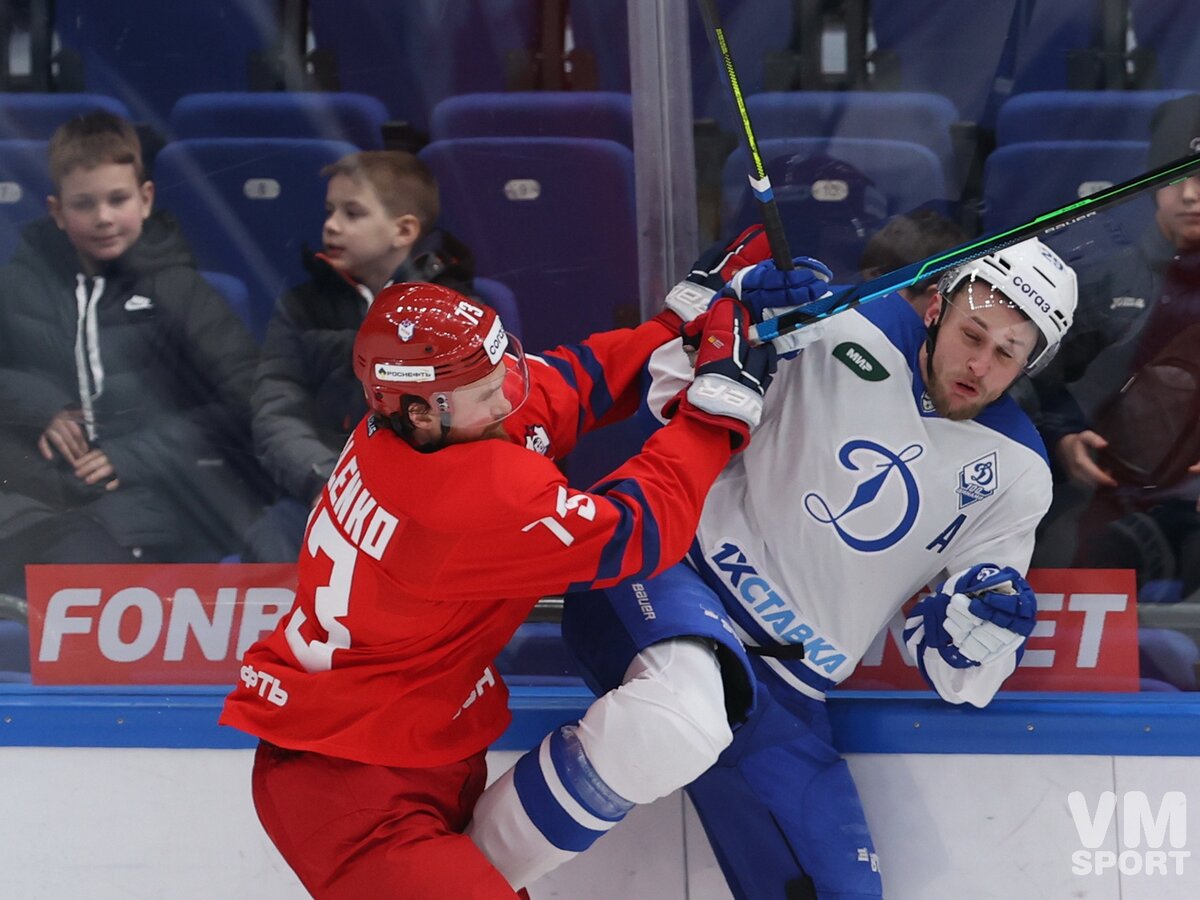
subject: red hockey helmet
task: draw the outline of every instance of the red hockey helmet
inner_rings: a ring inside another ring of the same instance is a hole
[[[401,411],[404,396],[417,396],[427,401],[446,427],[469,428],[495,424],[520,407],[528,395],[528,372],[520,343],[506,332],[495,310],[446,287],[423,283],[408,283],[387,287],[376,296],[356,336],[353,361],[355,374],[362,384],[370,410],[388,417]]]

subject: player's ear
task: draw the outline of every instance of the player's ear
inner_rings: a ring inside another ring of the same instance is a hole
[[[924,322],[927,327],[936,322],[940,316],[942,310],[943,298],[940,292],[936,289],[929,295],[927,304],[924,314]]]
[[[428,403],[423,400],[413,398],[405,405],[404,414],[412,428],[414,438],[420,443],[426,443],[437,439],[440,435],[441,429],[439,420]]]

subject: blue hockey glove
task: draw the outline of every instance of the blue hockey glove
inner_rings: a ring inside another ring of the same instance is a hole
[[[904,634],[905,643],[915,638],[916,643],[935,648],[946,663],[957,668],[985,665],[1018,649],[1031,632],[1036,622],[1036,596],[1026,580],[1014,568],[980,564],[946,580],[938,591],[918,603],[909,614]]]
[[[760,422],[764,396],[776,369],[776,351],[770,343],[752,348],[748,339],[749,314],[736,300],[721,297],[703,316],[685,324],[682,330],[684,346],[695,359],[694,380],[666,404],[662,412],[667,419],[681,411],[729,430],[733,449],[737,451],[746,447],[751,431]]]
[[[716,295],[738,271],[770,258],[771,254],[765,231],[761,225],[755,225],[746,229],[731,241],[718,241],[701,254],[686,277],[672,288],[665,299],[666,307],[674,311],[687,323],[708,309]]]
[[[798,257],[793,260],[794,269],[781,272],[770,259],[736,272],[722,293],[736,297],[747,307],[756,323],[795,308],[807,305],[830,295],[828,283],[833,274],[823,263],[808,257]]]

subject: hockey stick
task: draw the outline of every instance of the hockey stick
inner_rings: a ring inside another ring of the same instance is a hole
[[[1057,209],[1044,213],[1021,225],[965,244],[941,254],[908,265],[859,285],[853,286],[814,303],[752,326],[750,337],[753,343],[760,344],[789,333],[797,329],[914,284],[953,267],[1046,232],[1054,227],[1068,224],[1107,207],[1126,201],[1148,189],[1180,181],[1200,169],[1200,154],[1178,159]]]
[[[791,270],[793,264],[777,203],[774,198],[772,187],[759,151],[734,66],[731,53],[715,4],[715,0],[699,0],[709,42],[717,58],[719,67],[729,88],[741,125],[740,140],[752,163],[753,171],[748,177],[752,191],[759,205],[765,231],[776,267],[781,270]]]

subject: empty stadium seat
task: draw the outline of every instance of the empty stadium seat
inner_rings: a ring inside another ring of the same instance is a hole
[[[934,93],[878,92],[793,91],[756,94],[746,98],[746,106],[758,140],[809,137],[871,138],[904,141],[928,147],[939,159],[948,177],[955,172],[955,157],[950,128],[958,118],[956,107],[945,97]]]
[[[94,94],[68,93],[0,93],[0,139],[48,140],[59,126],[75,116],[96,111],[106,111],[130,119],[130,113],[126,106],[115,98]]]
[[[955,105],[962,119],[978,122],[984,120],[995,89],[998,74],[1011,76],[1015,45],[1010,39],[1018,0],[975,0],[967,16],[960,5],[937,0],[892,0],[886,3],[871,3],[871,21],[876,41],[876,73],[883,86],[907,91],[939,93],[949,98]]]
[[[787,48],[792,40],[793,0],[717,0],[716,5],[737,71],[741,91],[744,96],[764,91],[767,55]],[[570,15],[575,48],[592,55],[595,61],[599,89],[607,91],[630,91],[630,75],[627,0],[571,0]],[[696,117],[713,117],[729,130],[736,124],[732,101],[722,76],[697,4],[687,4],[689,11],[688,37],[692,76],[693,105]]]
[[[40,140],[0,140],[0,263],[7,262],[17,248],[22,228],[31,221],[47,214],[46,198],[53,190],[46,163],[47,142]]]
[[[889,216],[927,206],[948,212],[946,180],[940,161],[929,148],[908,142],[850,138],[797,138],[760,141],[759,149],[772,182],[792,254],[816,256],[830,266],[838,280],[856,280],[859,257],[868,238]],[[748,187],[749,162],[741,148],[730,155],[723,169],[722,232],[732,234],[761,219],[759,208]]]
[[[513,335],[523,343],[521,318],[514,294],[507,286],[493,279],[477,277],[474,280],[474,285],[480,299],[497,312],[507,332]]]
[[[1045,91],[1017,95],[1005,102],[998,112],[996,127],[996,144],[1000,146],[1017,143],[1056,140],[1116,140],[1149,141],[1151,118],[1160,103],[1185,95],[1187,91]]]
[[[961,117],[991,129],[997,109],[1010,95],[1029,91],[1067,89],[1080,77],[1072,71],[1080,52],[1097,51],[1102,39],[1099,6],[1094,0],[975,0],[966,16],[961,5],[937,0],[894,0],[871,4],[871,19],[877,44],[875,55],[877,81],[882,88],[935,92],[952,99]]]
[[[458,0],[432,3],[413,0],[309,0],[311,27],[316,50],[332,52],[340,89],[370,94],[383,100],[394,119],[406,120],[422,131],[427,131],[431,109],[441,100],[459,93],[506,90],[509,53],[531,51],[537,37],[537,4],[523,0]]]
[[[430,129],[430,139],[439,140],[473,137],[575,137],[608,139],[633,147],[631,96],[627,93],[612,92],[531,91],[527,92],[467,94],[449,98],[437,104],[433,111]]]
[[[1137,175],[1145,169],[1147,143],[1131,141],[1046,141],[1014,144],[1000,147],[991,153],[985,163],[982,219],[983,231],[990,232],[1020,224],[1042,213]],[[1147,197],[1139,197],[1120,207],[1119,215],[1128,215],[1135,221],[1146,214]],[[1133,233],[1141,233],[1135,226]]]
[[[383,149],[382,128],[388,120],[388,112],[382,101],[370,95],[340,92],[218,92],[193,94],[182,97],[173,107],[168,122],[170,134],[176,139],[277,137],[282,138],[315,138],[346,141],[366,150]]]
[[[236,91],[249,89],[252,55],[269,53],[282,42],[277,0],[206,0],[202,3],[162,2],[158,0],[107,0],[100,4],[86,0],[55,0],[55,27],[63,49],[77,53],[82,61],[85,90],[117,97],[131,110],[135,118],[161,130],[174,103],[185,94],[203,91]]]
[[[433,142],[419,153],[437,177],[441,191],[443,223],[473,249],[477,270],[502,281],[516,295],[526,349],[535,352],[639,319],[633,155],[629,148],[608,140],[556,138],[466,138]]]
[[[1195,28],[1196,6],[1187,0],[1130,0],[1130,22],[1142,64],[1150,63],[1152,72],[1142,74],[1147,81],[1145,87],[1195,91],[1200,89],[1200,32]]]
[[[1200,660],[1200,649],[1191,637],[1181,632],[1163,628],[1139,627],[1138,634],[1140,673],[1143,678],[1150,678],[1165,682],[1181,690],[1192,691],[1197,690],[1197,676],[1196,667]]]
[[[168,143],[158,155],[155,166],[158,204],[176,215],[202,269],[232,274],[247,285],[253,330],[260,335],[282,288],[306,279],[301,260],[303,246],[318,247],[325,200],[325,184],[318,174],[324,166],[358,149],[349,143],[309,139],[231,139],[182,140]]]

